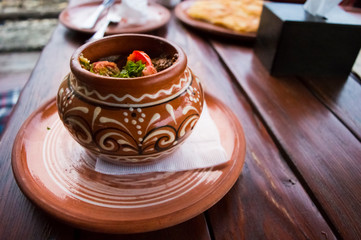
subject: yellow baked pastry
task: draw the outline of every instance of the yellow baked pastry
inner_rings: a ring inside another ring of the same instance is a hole
[[[238,32],[256,32],[258,28],[261,14],[262,10],[263,0],[200,0],[193,3],[187,11],[188,15],[193,18],[197,19],[202,20],[234,30]]]

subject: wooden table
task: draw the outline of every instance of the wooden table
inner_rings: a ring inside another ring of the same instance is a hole
[[[85,42],[88,36],[69,31],[60,25],[56,28],[52,38],[44,50],[31,76],[22,93],[2,138],[0,148],[0,239],[7,239],[194,239],[198,240],[205,239],[361,239],[361,81],[351,74],[346,80],[327,79],[275,78],[270,76],[253,52],[252,46],[241,42],[220,40],[201,34],[186,27],[173,17],[166,27],[152,33],[174,41],[182,47],[188,56],[188,65],[203,82],[206,91],[210,92],[231,108],[239,119],[244,128],[247,145],[246,161],[241,175],[229,193],[209,210],[186,222],[169,228],[153,232],[131,235],[109,235],[77,229],[60,222],[33,205],[22,193],[15,182],[11,168],[11,149],[18,130],[27,117],[42,104],[55,96],[58,86],[69,70],[69,59],[74,50]]]

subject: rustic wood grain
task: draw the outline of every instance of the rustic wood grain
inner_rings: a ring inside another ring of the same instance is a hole
[[[361,89],[359,80],[354,75],[350,75],[347,79],[328,79],[324,78],[320,79],[302,79],[306,84],[317,97],[350,129],[361,142],[361,105],[356,103],[360,100],[361,93]]]
[[[336,239],[331,230],[316,208],[297,178],[289,168],[260,120],[247,102],[243,94],[238,88],[238,84],[233,82],[230,76],[221,63],[217,55],[209,44],[197,35],[187,32],[181,35],[176,33],[184,31],[180,25],[171,23],[166,37],[177,42],[186,52],[190,67],[203,82],[206,90],[216,96],[230,107],[241,121],[244,127],[247,145],[247,153],[246,162],[242,174],[234,187],[219,203],[208,211],[211,226],[215,239],[327,239]]]
[[[276,78],[270,77],[258,58],[253,55],[252,49],[245,48],[238,46],[214,42],[213,44],[224,61],[237,79],[240,85],[259,112],[277,141],[288,156],[292,167],[297,168],[296,172],[300,174],[319,202],[318,206],[324,210],[342,238],[347,239],[361,239],[361,234],[361,189],[360,185],[361,167],[359,163],[361,156],[360,142],[352,134],[327,108],[314,97],[302,83],[296,79]],[[361,94],[354,101],[360,102]]]
[[[50,238],[63,239],[72,239],[73,229],[65,226],[49,217],[33,205],[20,191],[14,179],[11,168],[11,150],[17,132],[22,124],[30,114],[33,111],[42,103],[55,95],[57,86],[63,78],[64,72],[69,71],[69,60],[75,46],[71,44],[66,44],[65,38],[71,38],[63,27],[59,26],[55,31],[54,36],[42,54],[36,67],[28,82],[26,84],[3,135],[1,139],[0,150],[1,154],[0,159],[0,194],[1,198],[0,207],[0,237],[7,239],[46,239]]]
[[[94,233],[86,231],[81,231],[79,235],[79,239],[82,240],[108,239],[117,240],[150,240],[148,239],[165,240],[210,240],[208,229],[205,227],[206,225],[205,219],[203,215],[200,215],[184,223],[176,225],[176,226],[156,231],[145,233],[137,234],[117,235],[113,235]]]
[[[239,116],[243,124],[247,141],[247,150],[246,163],[244,167],[243,173],[239,180],[230,192],[215,206],[209,210],[209,214],[214,233],[218,237],[215,239],[336,239],[331,230],[316,208],[303,188],[299,180],[294,174],[287,164],[258,117],[253,111],[250,106],[246,101],[244,97],[240,96],[239,98],[241,102],[240,111],[244,112]],[[223,226],[228,226],[227,230]]]

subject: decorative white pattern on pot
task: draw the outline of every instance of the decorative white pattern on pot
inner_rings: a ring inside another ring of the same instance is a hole
[[[59,113],[65,125],[79,143],[98,155],[99,154],[113,162],[125,161],[130,162],[141,162],[146,161],[160,157],[169,153],[173,146],[179,144],[183,141],[185,135],[192,130],[199,118],[200,113],[194,106],[190,105],[186,106],[181,110],[177,112],[175,106],[179,97],[188,99],[189,102],[193,102],[200,105],[202,110],[201,96],[201,92],[196,88],[200,86],[196,82],[183,91],[185,93],[163,105],[164,111],[155,110],[159,105],[143,107],[115,108],[109,109],[97,106],[93,111],[86,107],[78,107],[72,102],[79,101],[74,90],[69,86],[59,90],[59,100],[58,105]],[[174,123],[169,125],[159,124],[163,121],[168,118]],[[112,113],[118,111],[115,118]],[[91,118],[91,122],[86,121]]]
[[[192,82],[192,75],[189,69],[187,68],[177,84],[172,85],[169,89],[163,89],[159,90],[155,93],[146,93],[139,97],[135,97],[129,94],[126,94],[122,96],[117,96],[113,93],[105,95],[100,94],[97,90],[89,90],[84,86],[80,85],[78,81],[77,82],[72,73],[68,75],[71,88],[73,88],[78,94],[87,99],[96,102],[106,105],[110,106],[125,107],[144,107],[162,103],[170,100],[178,96],[188,89]],[[140,102],[145,99],[156,100],[141,104]]]

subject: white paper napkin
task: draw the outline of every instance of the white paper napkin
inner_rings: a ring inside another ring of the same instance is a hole
[[[115,6],[116,10],[120,16],[121,18],[125,20],[126,24],[142,24],[146,22],[148,14],[147,15],[148,9],[148,1],[146,0],[122,0],[121,4]]]
[[[118,165],[109,163],[98,158],[96,163],[95,170],[102,173],[114,175],[134,174],[154,172],[172,172],[204,168],[215,166],[225,163],[229,160],[225,151],[221,144],[219,133],[217,127],[211,117],[206,106],[206,104],[199,120],[190,136],[173,154],[158,162],[137,166],[133,165],[129,166],[125,165]]]
[[[114,7],[114,11],[118,13],[118,14],[122,19],[122,21],[118,24],[122,24],[123,28],[124,26],[133,25],[140,25],[145,24],[149,21],[159,21],[161,18],[161,16],[155,8],[149,7],[148,2],[147,0],[122,0],[121,4],[116,4]]]
[[[340,0],[307,0],[304,5],[304,9],[312,15],[316,16],[325,17],[326,17],[327,13],[328,13],[336,6],[342,1]]]

